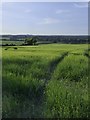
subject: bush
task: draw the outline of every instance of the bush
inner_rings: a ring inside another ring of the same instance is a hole
[[[16,50],[19,48],[15,47],[13,48]]]

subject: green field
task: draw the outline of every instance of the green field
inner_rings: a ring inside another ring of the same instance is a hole
[[[89,116],[89,109],[88,88],[88,61],[90,54],[88,53],[89,49],[87,44],[76,44],[78,45],[72,44],[74,45],[68,44],[46,44],[48,45],[26,46],[19,46],[3,47],[2,50],[2,67],[3,65],[2,74],[2,91],[3,89],[2,98],[2,110],[2,114],[3,118],[88,118]]]
[[[1,41],[0,39],[0,46],[2,44],[3,45],[7,45],[5,44],[12,45],[10,44],[20,45],[25,42],[23,41],[15,41],[5,40],[7,41],[3,40]]]

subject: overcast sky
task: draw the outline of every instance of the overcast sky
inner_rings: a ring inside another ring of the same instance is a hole
[[[57,34],[62,35],[69,34],[88,34],[88,3],[86,2],[44,2],[23,2],[6,2],[2,3],[2,33],[5,34],[44,34],[42,35],[46,34],[53,35]]]

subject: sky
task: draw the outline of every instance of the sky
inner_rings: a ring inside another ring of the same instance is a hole
[[[2,8],[0,14],[2,14],[2,22],[0,22],[0,23],[2,26],[2,31],[0,31],[3,34],[30,34],[35,35],[33,34],[46,35],[84,35],[88,34],[88,3],[86,2],[3,2],[2,4]]]

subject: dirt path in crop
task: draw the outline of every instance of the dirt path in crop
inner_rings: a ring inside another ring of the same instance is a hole
[[[90,57],[88,53],[86,53],[83,55],[90,59]]]
[[[41,92],[41,98],[39,98],[39,100],[42,99],[43,93],[49,80],[51,80],[52,76],[58,65],[59,64],[63,61],[66,56],[68,56],[68,52],[66,52],[64,53],[55,59],[51,61],[51,62],[48,67],[48,75],[49,75],[47,79],[47,76],[44,82],[44,85],[42,86],[40,90]]]
[[[45,84],[51,79],[52,75],[56,69],[58,65],[58,64],[62,62],[67,55],[68,57],[68,52],[63,53],[62,55],[51,62],[48,69],[49,76],[48,79],[45,80]]]
[[[49,80],[51,80],[52,76],[58,65],[59,64],[63,61],[66,56],[68,56],[68,52],[66,52],[64,53],[57,58],[51,61],[51,63],[49,65],[48,69],[48,73],[49,75],[47,79],[46,77],[44,84],[40,90],[41,95],[39,97],[39,101],[40,102],[36,103],[40,105],[43,101],[44,96],[44,92],[46,88],[46,86]],[[38,100],[37,99],[37,101],[38,101]]]
[[[49,77],[47,78],[46,79],[43,86],[41,87],[40,87],[39,91],[40,95],[38,96],[36,101],[35,104],[38,108],[39,107],[42,112],[43,112],[43,107],[44,109],[43,104],[43,102],[45,98],[45,94],[44,94],[48,81],[51,80],[52,76],[58,65],[59,64],[63,61],[66,56],[68,56],[68,52],[66,52],[64,53],[54,60],[49,64],[48,71]]]

